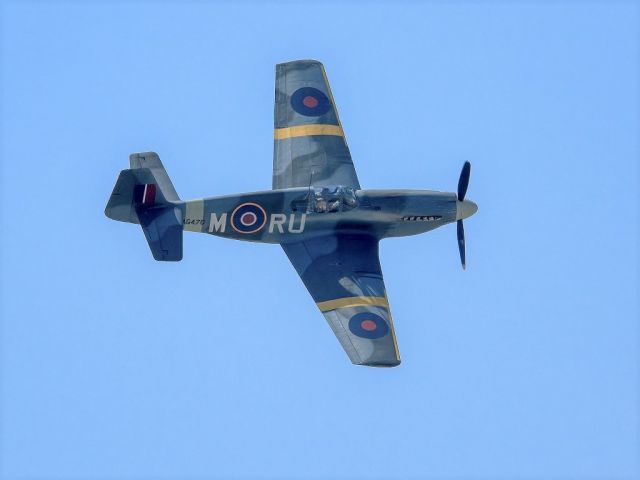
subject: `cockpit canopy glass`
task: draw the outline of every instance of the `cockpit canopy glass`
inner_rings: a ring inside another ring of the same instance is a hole
[[[347,211],[357,207],[358,203],[357,197],[355,193],[355,189],[348,187],[338,186],[340,187],[312,187],[309,192],[306,208],[308,214],[330,213]],[[299,201],[294,202],[299,204]]]

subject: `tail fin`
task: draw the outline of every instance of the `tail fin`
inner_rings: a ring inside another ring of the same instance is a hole
[[[154,258],[160,261],[180,261],[183,255],[183,206],[157,154],[153,152],[145,152],[130,155],[130,169],[121,171],[105,210],[105,216],[115,220],[140,224],[142,228]]]

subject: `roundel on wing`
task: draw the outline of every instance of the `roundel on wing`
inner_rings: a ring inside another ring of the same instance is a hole
[[[248,234],[254,233],[263,228],[267,220],[267,216],[265,210],[259,205],[255,203],[243,203],[235,208],[231,215],[231,225],[234,230],[239,233]]]
[[[389,327],[386,321],[378,315],[368,312],[363,312],[355,315],[349,320],[349,330],[355,335],[362,338],[373,339],[377,339],[383,337],[389,333]]]
[[[319,116],[323,115],[329,111],[331,107],[331,103],[328,97],[321,91],[312,87],[304,87],[295,91],[291,96],[290,102],[293,110],[302,115],[307,116]]]

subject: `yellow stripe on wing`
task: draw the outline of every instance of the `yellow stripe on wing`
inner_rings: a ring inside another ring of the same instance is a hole
[[[362,306],[375,306],[389,308],[388,302],[385,297],[375,297],[359,296],[357,297],[350,297],[331,300],[317,303],[318,308],[323,312],[324,312],[341,308],[346,308]]]
[[[344,137],[343,129],[338,125],[320,124],[312,124],[308,125],[303,125],[285,128],[274,129],[274,136],[275,140],[281,140],[296,137],[316,135],[327,135]]]

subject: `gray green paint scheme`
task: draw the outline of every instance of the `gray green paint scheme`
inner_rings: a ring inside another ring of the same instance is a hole
[[[360,187],[348,147],[344,136],[322,135],[320,136],[302,136],[274,141],[273,178],[272,186],[274,190],[293,187],[307,187],[311,181],[317,187],[343,185],[359,189]],[[337,111],[322,64],[315,61],[297,61],[276,65],[276,78],[274,120],[274,129],[302,126],[312,124],[329,125],[341,127]],[[325,114],[317,117],[304,116],[296,112],[290,105],[291,96],[297,90],[305,87],[314,88],[322,92],[331,102],[331,106]]]
[[[115,220],[141,224],[155,260],[177,261],[182,258],[182,230],[205,233],[226,238],[255,242],[280,244],[331,327],[352,362],[359,365],[378,366],[396,366],[401,362],[378,255],[378,246],[381,239],[423,233],[474,214],[477,208],[470,200],[459,201],[457,194],[423,190],[367,190],[360,187],[323,66],[318,61],[304,60],[277,65],[273,173],[273,190],[184,201],[180,200],[157,154],[149,151],[130,155],[130,169],[121,171],[105,211],[107,216]],[[156,195],[138,195],[146,185],[152,185]],[[309,91],[315,98],[299,97]],[[291,101],[296,94],[298,103]]]

